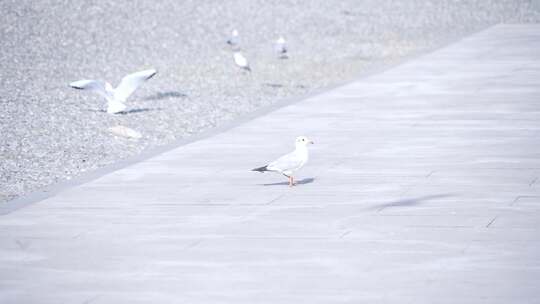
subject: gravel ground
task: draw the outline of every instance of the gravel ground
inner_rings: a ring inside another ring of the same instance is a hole
[[[301,96],[311,91],[344,82],[372,70],[392,65],[408,56],[428,51],[499,22],[535,22],[540,20],[540,5],[534,1],[476,0],[419,0],[397,1],[384,0],[340,1],[315,0],[305,1],[203,1],[197,0],[117,1],[1,0],[0,7],[2,18],[0,29],[0,201],[5,201],[40,188],[137,154],[146,149],[166,144],[219,125],[286,97]],[[71,89],[66,85],[71,81],[87,78],[106,79],[116,85],[124,74],[151,67],[160,72],[132,96],[128,104],[130,113],[114,116],[104,113],[104,100],[97,96]],[[233,65],[231,49],[224,43],[233,27],[239,29],[242,49],[252,65],[253,73],[247,74]],[[107,129],[118,124],[142,132],[143,138],[136,140],[113,136]],[[273,51],[272,43],[281,34],[288,40],[290,59],[279,60]]]

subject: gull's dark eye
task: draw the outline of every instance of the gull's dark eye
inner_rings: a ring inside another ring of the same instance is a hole
[[[302,139],[302,141],[305,141],[305,139]]]

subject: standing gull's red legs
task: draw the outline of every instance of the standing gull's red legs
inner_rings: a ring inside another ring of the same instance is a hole
[[[289,176],[289,187],[291,187],[295,185],[293,176]]]

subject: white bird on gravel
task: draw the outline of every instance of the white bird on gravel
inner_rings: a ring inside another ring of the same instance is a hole
[[[278,40],[275,43],[275,49],[278,55],[281,59],[285,59],[288,58],[287,51],[288,53],[286,42],[285,40],[281,35]]]
[[[239,42],[239,34],[237,30],[235,29],[234,29],[231,34],[231,37],[227,40],[227,44],[228,44],[233,47],[234,47],[238,46]]]
[[[309,158],[308,148],[308,144],[313,144],[313,142],[304,136],[300,136],[296,138],[295,145],[296,147],[294,151],[281,157],[267,165],[259,168],[252,169],[252,171],[257,171],[262,173],[267,171],[276,172],[280,173],[287,177],[289,181],[289,186],[295,186],[293,174],[304,166],[307,162]]]
[[[107,113],[112,114],[117,114],[124,111],[126,107],[125,103],[128,97],[143,83],[154,76],[158,72],[154,69],[145,70],[130,74],[124,77],[116,88],[113,88],[111,84],[105,81],[99,80],[81,80],[73,82],[69,84],[73,88],[77,89],[94,91],[105,98],[107,101]]]
[[[242,53],[238,52],[234,52],[233,57],[234,55],[234,60],[235,64],[243,69],[248,70],[246,71],[251,72],[251,69],[247,60]]]

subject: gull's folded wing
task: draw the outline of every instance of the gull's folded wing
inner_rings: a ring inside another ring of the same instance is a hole
[[[268,170],[277,171],[285,171],[297,168],[301,165],[302,161],[295,152],[291,152],[291,153],[285,155],[279,158],[267,166]]]

